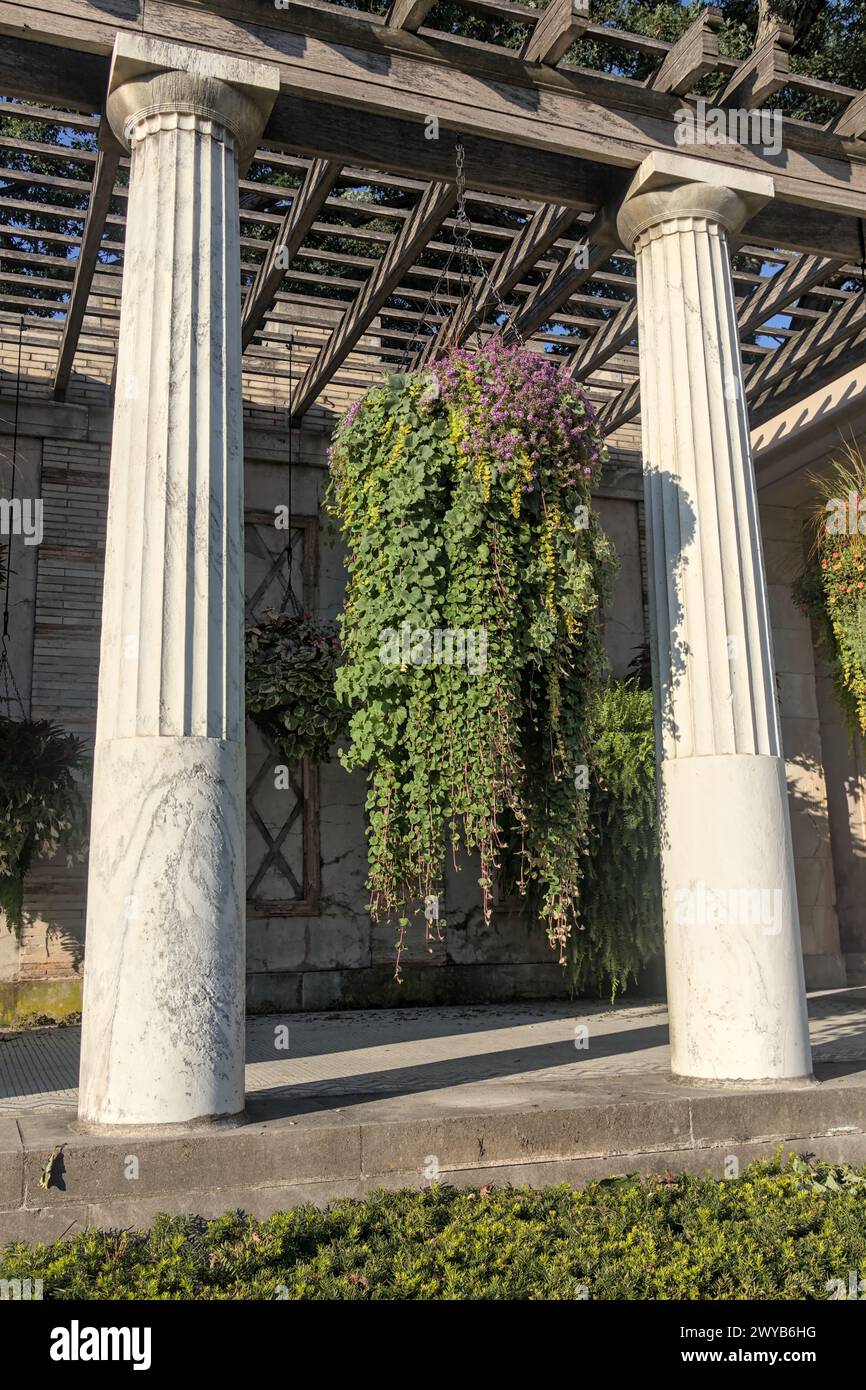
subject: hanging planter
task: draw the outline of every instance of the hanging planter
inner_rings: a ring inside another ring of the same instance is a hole
[[[19,933],[23,925],[23,897],[26,878],[35,860],[65,853],[69,865],[85,856],[86,807],[75,776],[83,771],[84,747],[80,740],[49,721],[0,718],[0,766],[4,770],[0,787],[0,910],[5,911],[7,927]]]
[[[795,601],[813,620],[819,642],[831,666],[836,692],[852,730],[866,735],[866,460],[856,445],[848,445],[826,478],[815,478],[815,505],[811,519],[812,544],[808,564],[793,590]]]
[[[328,759],[333,742],[347,733],[348,712],[335,695],[335,679],[340,647],[337,625],[302,614],[267,612],[246,629],[246,709],[256,726],[278,749],[288,765],[307,757],[318,763]]]
[[[580,884],[588,827],[587,795],[579,770],[591,762],[589,709],[602,679],[604,659],[595,620],[613,554],[591,509],[590,493],[600,471],[603,449],[595,417],[583,393],[544,358],[493,339],[477,354],[457,351],[425,372],[391,377],[348,411],[332,443],[330,504],[347,545],[349,580],[342,624],[344,663],[337,674],[337,692],[352,710],[345,766],[367,768],[371,911],[375,917],[398,914],[405,930],[407,906],[441,893],[446,843],[478,852],[485,920],[506,845],[513,847],[517,885],[561,952],[579,917]]]

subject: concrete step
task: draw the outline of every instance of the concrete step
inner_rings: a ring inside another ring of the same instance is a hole
[[[54,1239],[89,1227],[148,1226],[159,1211],[211,1216],[239,1207],[261,1217],[308,1200],[323,1204],[342,1196],[360,1197],[378,1187],[424,1187],[437,1180],[457,1185],[581,1183],[613,1174],[674,1171],[731,1175],[731,1157],[740,1164],[771,1155],[778,1145],[839,1162],[866,1163],[866,1072],[853,1063],[817,1067],[818,1083],[769,1089],[684,1087],[665,1076],[638,1075],[593,1080],[571,1089],[526,1079],[491,1092],[486,1106],[474,1092],[463,1105],[453,1089],[369,1097],[354,1094],[306,1101],[251,1097],[245,1123],[235,1126],[180,1127],[168,1131],[92,1133],[81,1130],[71,1110],[0,1120],[0,1241]],[[48,1189],[39,1185],[44,1164],[57,1152]]]

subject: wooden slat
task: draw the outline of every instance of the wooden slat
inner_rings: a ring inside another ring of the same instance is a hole
[[[591,374],[607,361],[635,336],[637,331],[637,303],[633,300],[623,305],[619,312],[611,316],[586,344],[577,350],[563,370],[567,376],[585,381]]]
[[[522,56],[524,61],[555,66],[584,31],[589,21],[590,0],[550,0],[525,44]]]
[[[388,27],[414,32],[422,26],[427,15],[434,5],[436,0],[393,0],[387,19]]]
[[[786,342],[773,353],[755,365],[746,375],[746,394],[751,397],[813,361],[823,357],[855,336],[866,325],[866,296],[857,293],[851,295],[847,302],[829,316],[825,316]]]
[[[679,94],[690,92],[701,79],[718,68],[719,50],[718,31],[724,19],[720,10],[708,6],[697,18],[667,54],[658,70],[650,80],[649,84],[654,90]]]
[[[456,186],[435,182],[424,194],[399,234],[392,242],[355,302],[348,310],[314,363],[307,371],[293,403],[294,415],[301,416],[315,400],[332,375],[368,328],[383,305],[399,284],[406,271],[451,211],[456,201]]]
[[[841,114],[834,127],[834,133],[840,136],[852,138],[863,138],[866,134],[866,90],[850,101]]]
[[[749,416],[752,427],[762,424],[784,410],[834,382],[841,376],[866,362],[866,328],[853,338],[830,349],[826,356],[798,369],[792,374],[780,380],[768,390],[758,393],[750,405]]]
[[[613,196],[586,225],[584,237],[573,246],[562,262],[549,271],[546,280],[527,297],[515,321],[515,329],[523,338],[529,338],[541,324],[554,317],[558,312],[582,286],[596,274],[618,245],[618,235],[616,231],[616,213],[623,194],[623,187],[621,182]]]
[[[719,105],[736,106],[747,108],[762,106],[769,97],[786,85],[789,72],[789,51],[794,39],[793,30],[779,23],[772,32],[733,73],[718,99]]]
[[[291,205],[275,238],[269,245],[265,260],[259,271],[254,288],[246,303],[242,326],[242,341],[244,350],[248,347],[272,305],[285,277],[285,270],[276,264],[279,251],[284,250],[290,263],[294,258],[329,196],[340,171],[340,165],[329,161],[314,160],[308,170],[302,185],[295,193]]]
[[[622,425],[634,419],[640,413],[640,400],[639,381],[634,381],[608,402],[599,412],[599,422],[604,433],[611,433]]]
[[[99,133],[99,152],[85,222],[81,247],[77,261],[74,285],[68,308],[58,355],[54,384],[54,397],[62,397],[68,384],[98,260],[98,255],[123,150],[104,120]]]
[[[448,348],[462,343],[476,322],[480,323],[498,297],[505,298],[537,261],[568,229],[575,217],[573,209],[549,205],[538,210],[501,254],[490,272],[488,283],[479,279],[456,312],[443,322],[427,344],[418,354],[414,364],[417,369],[438,356]]]
[[[554,72],[505,51],[455,41],[444,35],[424,39],[344,11],[311,9],[302,4],[262,12],[262,22],[250,25],[206,7],[169,0],[148,0],[145,10],[134,0],[107,23],[103,0],[76,0],[76,17],[52,5],[34,2],[26,7],[0,0],[0,32],[21,38],[40,37],[46,44],[75,45],[106,56],[118,27],[278,65],[282,93],[367,113],[392,114],[414,123],[415,167],[423,175],[438,177],[427,157],[439,141],[423,139],[423,128],[433,107],[443,127],[525,148],[524,168],[530,168],[537,150],[565,154],[580,162],[635,169],[652,149],[676,146],[675,106],[668,95],[610,75]],[[866,217],[866,170],[832,132],[794,121],[784,121],[784,165],[771,160],[756,147],[735,144],[692,147],[691,157],[773,173],[777,200]],[[297,154],[303,126],[285,122],[286,108],[277,100],[263,143],[284,143]],[[334,153],[321,147],[320,133],[311,130],[316,156],[346,160],[345,147]],[[573,200],[550,188],[543,197],[566,205]],[[368,162],[394,168],[387,150]],[[748,88],[759,95],[763,78],[759,70]],[[525,181],[518,176],[511,187],[525,193]],[[41,95],[57,104],[56,92]]]
[[[745,303],[738,316],[740,332],[745,335],[755,330],[817,284],[842,267],[843,261],[831,257],[806,256],[794,258],[782,269],[766,280]]]

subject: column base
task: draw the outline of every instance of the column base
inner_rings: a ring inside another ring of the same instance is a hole
[[[693,1084],[702,1081],[718,1086],[724,1077],[736,1085],[794,1083],[812,1072],[793,858],[788,824],[787,785],[783,759],[768,755],[712,755],[668,760],[662,763],[662,858],[666,972],[670,1016],[671,1072]]]
[[[727,1090],[769,1090],[811,1088],[821,1084],[812,1073],[798,1077],[773,1077],[757,1079],[717,1078],[694,1077],[671,1072],[670,1079],[673,1084],[685,1087],[710,1090],[718,1089]]]
[[[244,786],[245,751],[243,745],[204,737],[164,737],[111,739],[96,746],[89,878],[79,1112],[81,1123],[114,1127],[203,1123],[242,1115],[245,1101],[244,1082],[245,973]]]

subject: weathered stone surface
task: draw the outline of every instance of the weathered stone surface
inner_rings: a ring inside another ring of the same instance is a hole
[[[650,156],[637,171],[618,216],[620,235],[636,254],[640,342],[642,423],[653,661],[657,695],[666,959],[673,1071],[684,1077],[727,1079],[794,1078],[811,1072],[796,890],[767,591],[727,239],[773,194],[772,180],[666,153]],[[764,921],[764,902],[772,906],[772,919]]]
[[[274,69],[122,34],[115,45],[107,117],[132,155],[107,536],[89,882],[80,1115],[93,1124],[167,1123],[237,1113],[243,1108],[245,829],[243,638],[243,480],[238,163],[261,132],[279,85]]]

